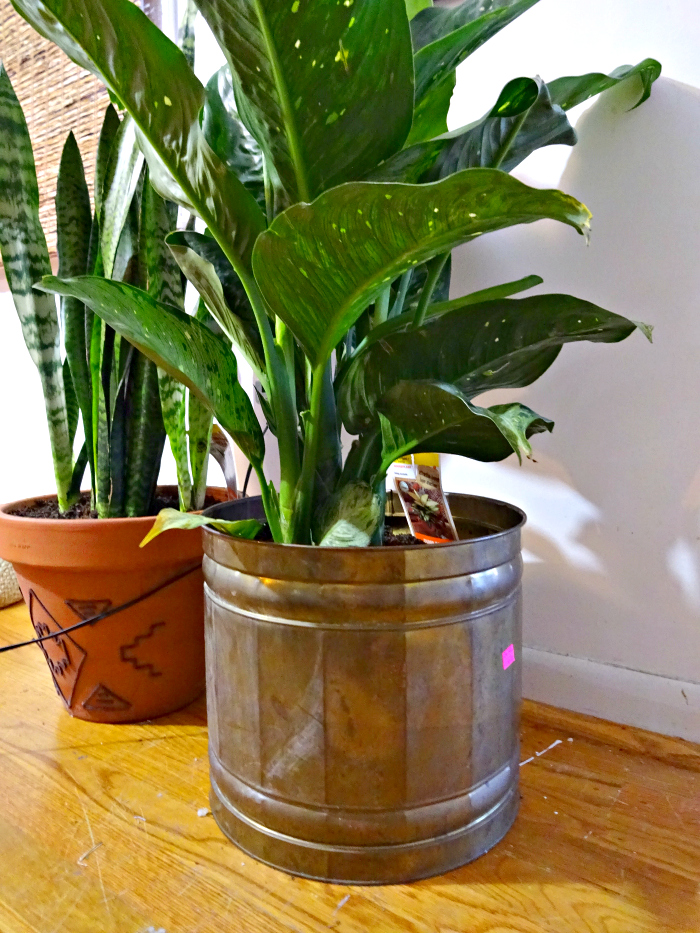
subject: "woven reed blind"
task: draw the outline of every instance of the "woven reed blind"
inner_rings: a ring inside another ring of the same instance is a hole
[[[40,195],[40,217],[52,258],[56,252],[56,225],[54,204],[57,177],[62,149],[68,133],[72,130],[79,145],[91,194],[95,154],[104,112],[109,100],[107,92],[98,80],[74,64],[55,46],[38,35],[13,9],[8,0],[0,0],[0,56],[24,111],[33,145]]]

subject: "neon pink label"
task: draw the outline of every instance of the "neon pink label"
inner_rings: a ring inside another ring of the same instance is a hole
[[[505,670],[509,667],[515,662],[515,658],[514,645],[512,644],[502,652],[502,656],[503,668]]]

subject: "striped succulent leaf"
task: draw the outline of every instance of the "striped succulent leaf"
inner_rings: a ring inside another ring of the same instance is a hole
[[[194,70],[195,58],[195,22],[197,10],[194,0],[186,0],[185,10],[180,27],[178,39],[178,43],[190,67]]]
[[[59,509],[64,512],[69,506],[73,461],[62,366],[58,318],[55,297],[33,290],[32,285],[51,270],[44,234],[39,221],[39,196],[32,147],[23,112],[5,70],[0,66],[0,219],[0,249],[8,283],[21,324],[26,345],[40,375],[44,397],[57,486]]]
[[[192,477],[192,496],[191,509],[198,510],[203,508],[206,494],[208,464],[213,422],[213,417],[211,411],[197,396],[189,392],[188,404],[189,452]]]
[[[128,116],[120,125],[112,146],[102,194],[103,201],[99,216],[100,224],[100,241],[105,277],[112,278],[120,240],[139,181],[144,159],[136,139],[135,123]]]

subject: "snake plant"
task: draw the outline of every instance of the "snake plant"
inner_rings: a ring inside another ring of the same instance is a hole
[[[57,309],[55,298],[30,288],[33,281],[52,270],[45,238],[38,218],[39,196],[31,143],[24,115],[5,70],[0,68],[0,121],[4,130],[0,142],[0,251],[28,349],[39,370],[44,390],[60,510],[65,511],[78,497],[86,465],[90,467],[93,505],[101,518],[150,514],[167,430],[177,465],[181,508],[201,508],[206,485],[206,464],[212,425],[211,414],[194,395],[188,399],[184,387],[134,348],[76,297],[64,296]],[[164,241],[177,216],[177,206],[160,198],[151,187],[132,118],[121,119],[112,105],[106,111],[99,140],[94,176],[95,208],[93,213],[79,148],[72,132],[64,144],[57,181],[56,208],[59,275],[69,277],[91,274],[141,287],[155,298],[183,308],[183,287],[180,271]],[[74,457],[75,436],[81,416],[85,440]],[[191,38],[188,19],[183,24],[184,40]]]
[[[488,389],[527,386],[549,367],[567,341],[622,341],[639,325],[584,300],[562,294],[512,298],[541,280],[535,276],[448,301],[451,249],[491,231],[549,217],[587,236],[590,215],[586,207],[561,191],[530,188],[507,173],[540,146],[577,142],[565,111],[622,80],[637,80],[642,104],[661,69],[651,58],[607,75],[594,73],[546,82],[524,76],[507,82],[490,111],[472,125],[448,133],[446,119],[458,64],[538,0],[468,0],[448,10],[417,0],[195,0],[228,61],[204,88],[180,51],[128,0],[11,0],[22,16],[78,63],[102,79],[131,120],[156,191],[200,217],[203,231],[172,230],[165,242],[223,332],[216,335],[164,293],[97,276],[45,276],[39,288],[80,302],[174,378],[190,388],[232,436],[257,472],[271,533],[279,542],[329,543],[339,516],[367,534],[367,513],[377,525],[386,472],[393,459],[412,451],[444,451],[488,461],[530,453],[530,435],[552,429],[552,422],[518,403],[481,407],[473,399]],[[261,405],[279,448],[280,486],[270,484],[263,471],[265,440],[250,400],[239,384],[233,344],[259,378]],[[355,438],[346,458],[341,445],[341,425]]]

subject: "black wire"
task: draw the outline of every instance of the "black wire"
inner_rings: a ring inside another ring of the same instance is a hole
[[[26,641],[18,643],[0,647],[0,654],[12,650],[34,644],[39,644],[46,640],[53,639],[81,628],[95,623],[129,608],[182,579],[200,568],[201,562],[197,563],[174,577],[169,579],[143,594],[117,607],[113,607],[98,615],[78,623],[65,629],[61,629],[55,632]]]

